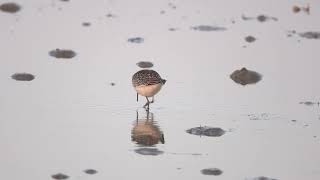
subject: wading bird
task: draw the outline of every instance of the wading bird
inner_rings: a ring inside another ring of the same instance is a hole
[[[132,83],[137,93],[137,102],[138,100],[138,96],[140,95],[146,97],[147,101],[146,103],[143,107],[147,109],[148,110],[149,108],[149,104],[154,102],[154,95],[158,93],[163,85],[166,83],[166,80],[161,78],[159,74],[156,71],[152,70],[148,70],[144,69],[146,70],[141,70],[135,73],[132,78]],[[152,97],[152,101],[149,101],[148,97]]]

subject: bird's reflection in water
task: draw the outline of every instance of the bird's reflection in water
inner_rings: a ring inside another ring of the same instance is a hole
[[[140,116],[139,118],[139,113],[137,110],[137,114],[131,133],[131,140],[137,144],[141,146],[153,146],[160,143],[164,144],[165,142],[163,133],[160,129],[160,128],[157,124],[157,123],[154,119],[153,113],[146,111],[146,116],[142,118]]]

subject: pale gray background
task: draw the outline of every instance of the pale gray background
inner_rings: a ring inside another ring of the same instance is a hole
[[[72,179],[222,179],[230,180],[264,176],[285,180],[320,180],[320,132],[319,107],[300,105],[300,101],[319,101],[320,93],[319,77],[320,41],[286,36],[288,30],[295,30],[299,32],[320,30],[320,1],[248,0],[174,0],[170,1],[130,0],[97,0],[93,1],[75,0],[64,2],[53,0],[16,0],[23,8],[16,14],[0,13],[0,80],[1,84],[0,103],[0,179],[21,180],[37,180],[50,179],[52,174],[61,172],[69,175]],[[133,152],[137,147],[131,140],[131,129],[136,116],[136,109],[144,104],[143,97],[137,104],[131,82],[131,76],[140,69],[134,64],[142,60],[155,62],[155,68],[168,82],[156,97],[156,103],[151,105],[151,110],[165,135],[166,144],[155,146],[165,154],[157,156],[144,156]],[[244,66],[263,74],[263,80],[257,84],[244,87],[233,82],[229,77],[231,72]],[[218,138],[193,136],[184,131],[200,125],[220,127],[230,132]],[[78,53],[75,58],[67,60],[51,58],[47,53],[54,48],[72,49]],[[262,14],[277,17],[279,21],[260,22],[240,20],[242,14],[253,17]],[[216,32],[193,31],[189,27],[198,25],[213,25],[226,27],[228,31]],[[27,72],[35,75],[36,79],[30,82],[13,81],[10,76],[17,72]],[[292,13],[292,5],[311,5],[311,15]],[[200,170],[206,168],[219,168],[224,172],[216,177],[201,175]],[[141,44],[128,43],[127,38],[142,37],[146,40]],[[250,120],[248,114],[260,115],[266,112],[268,117],[261,120]],[[91,167],[99,171],[95,176],[86,175],[81,171]],[[254,35],[258,40],[250,45],[243,38],[248,35]],[[91,27],[83,27],[81,22],[92,22]],[[179,29],[175,32],[167,31],[171,27]],[[177,8],[173,9],[168,5],[171,1]],[[105,17],[109,13],[115,14],[114,18]],[[116,86],[110,86],[109,82],[115,82]],[[198,157],[191,153],[202,153]],[[180,156],[173,153],[187,153]],[[166,14],[159,14],[163,9]]]

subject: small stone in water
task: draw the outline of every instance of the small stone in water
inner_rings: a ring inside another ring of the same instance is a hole
[[[225,132],[224,130],[220,128],[210,127],[205,126],[203,127],[197,127],[186,130],[187,133],[195,135],[203,136],[218,137],[219,137],[226,133]]]
[[[51,176],[53,179],[60,180],[68,179],[69,177],[70,176],[60,173],[56,174],[55,174]]]
[[[217,176],[222,174],[224,172],[222,170],[215,168],[208,168],[210,169],[205,169],[201,170],[201,173],[205,175],[213,175]]]
[[[88,169],[83,171],[87,174],[88,174],[92,175],[98,173],[98,171],[93,169]]]

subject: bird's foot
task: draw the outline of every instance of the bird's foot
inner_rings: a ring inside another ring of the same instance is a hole
[[[154,103],[155,101],[153,96],[152,99],[150,102],[150,103]]]
[[[147,110],[149,110],[149,106],[150,102],[148,102],[142,107],[145,108]]]

